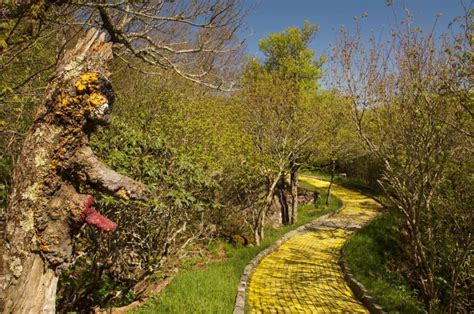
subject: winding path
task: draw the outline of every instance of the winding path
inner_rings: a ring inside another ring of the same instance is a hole
[[[368,313],[363,305],[357,300],[344,280],[344,276],[338,263],[341,248],[354,231],[375,217],[382,206],[374,200],[358,192],[337,185],[333,185],[332,193],[344,202],[345,207],[334,215],[314,221],[303,230],[292,237],[273,252],[263,258],[255,270],[251,278],[248,289],[248,303],[251,313]],[[299,178],[319,188],[327,188],[329,182],[303,176]]]

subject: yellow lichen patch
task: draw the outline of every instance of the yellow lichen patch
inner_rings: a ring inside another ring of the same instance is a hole
[[[72,103],[69,100],[65,95],[61,95],[59,100],[58,102],[57,109],[55,113],[59,115],[65,114],[66,112],[71,111],[72,107]]]
[[[65,115],[69,114],[74,111],[78,104],[80,104],[82,96],[69,97],[66,95],[62,94],[59,98],[56,108],[55,114],[58,115]]]
[[[76,91],[78,95],[72,97],[66,94],[61,94],[57,101],[55,111],[54,111],[57,116],[65,116],[72,117],[76,119],[82,119],[86,115],[91,113],[94,109],[107,102],[107,98],[102,94],[98,92],[100,85],[99,77],[98,73],[92,72],[81,74],[75,85]]]
[[[97,107],[101,105],[107,101],[106,97],[100,93],[94,92],[89,96],[88,101],[92,106]]]
[[[76,90],[79,92],[83,92],[92,89],[96,89],[99,87],[98,78],[98,74],[94,72],[89,72],[81,75],[79,80],[75,83]]]
[[[262,259],[251,278],[248,290],[248,302],[251,313],[284,313],[288,312],[321,313],[368,313],[363,305],[357,300],[344,280],[344,276],[338,263],[341,248],[353,232],[339,228],[321,228],[314,231],[302,232],[298,233],[272,253]],[[376,201],[359,193],[333,184],[333,194],[342,199],[345,204],[344,209],[327,220],[335,222],[353,221],[359,223],[364,223],[376,216],[381,207]],[[319,188],[327,188],[328,182],[306,177],[300,177],[300,180],[305,181]]]
[[[115,194],[117,197],[127,200],[129,200],[129,197],[127,192],[125,188],[124,189],[123,187],[119,189]]]

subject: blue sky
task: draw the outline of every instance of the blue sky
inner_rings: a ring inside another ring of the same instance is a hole
[[[366,32],[374,31],[377,33],[382,30],[387,30],[394,21],[394,11],[397,16],[402,17],[401,0],[393,0],[394,4],[388,8],[385,0],[260,0],[256,8],[246,19],[246,25],[250,34],[247,38],[247,53],[261,57],[258,51],[258,41],[270,33],[279,32],[290,26],[301,26],[305,20],[318,24],[320,28],[311,46],[318,55],[328,50],[330,44],[334,41],[336,34],[335,30],[344,25],[349,28],[354,25],[353,16],[359,16],[365,12],[369,14],[363,25]],[[442,31],[446,30],[448,24],[454,17],[463,14],[463,9],[459,0],[404,0],[405,5],[414,17],[414,24],[426,30],[431,28],[438,12],[444,14],[438,19],[437,30]],[[470,0],[464,0],[465,5],[469,5]],[[254,0],[246,0],[250,3],[258,3]]]

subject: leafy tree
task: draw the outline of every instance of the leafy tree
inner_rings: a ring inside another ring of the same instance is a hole
[[[74,257],[76,261],[60,279],[58,292],[61,297],[58,304],[61,311],[76,310],[87,310],[96,306],[106,307],[115,304],[120,304],[127,295],[138,294],[137,284],[143,284],[158,271],[165,271],[176,258],[185,258],[187,247],[204,238],[210,239],[213,235],[212,227],[209,222],[217,205],[214,200],[214,193],[218,186],[202,167],[170,145],[158,121],[148,122],[140,116],[132,117],[117,117],[109,128],[100,130],[92,139],[93,148],[104,161],[122,173],[132,176],[151,187],[152,198],[145,202],[118,200],[105,194],[98,195],[97,200],[98,209],[120,225],[120,231],[110,234],[104,233],[94,228],[83,228],[75,244]]]
[[[318,26],[306,22],[302,28],[291,27],[281,33],[270,35],[259,43],[260,49],[266,57],[262,64],[256,58],[249,61],[243,78],[239,104],[243,119],[243,127],[250,136],[256,149],[252,156],[261,164],[260,174],[267,176],[267,189],[261,205],[256,211],[253,227],[256,242],[259,243],[263,237],[263,227],[266,213],[269,209],[280,182],[289,174],[291,199],[290,205],[282,208],[289,208],[289,212],[282,212],[283,223],[294,223],[297,218],[297,174],[301,164],[310,153],[307,148],[307,144],[315,131],[313,122],[316,112],[315,108],[310,100],[314,97],[317,87],[317,80],[321,74],[321,62],[314,61],[314,52],[308,47]]]

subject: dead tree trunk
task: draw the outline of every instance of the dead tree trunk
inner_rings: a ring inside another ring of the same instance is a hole
[[[91,188],[100,189],[120,197],[142,199],[146,197],[146,189],[143,185],[117,173],[107,167],[96,158],[88,144],[88,136],[97,124],[109,122],[114,95],[112,87],[106,76],[106,63],[112,56],[111,45],[104,41],[104,35],[95,30],[91,30],[77,44],[75,48],[67,52],[59,63],[54,76],[48,86],[32,127],[26,138],[14,170],[11,193],[6,211],[6,225],[4,255],[5,266],[1,288],[5,313],[51,313],[55,311],[55,298],[58,275],[71,261],[73,236],[83,223],[87,223],[106,231],[114,231],[117,225],[93,209],[93,198],[90,194]]]
[[[325,204],[327,205],[325,206],[329,206],[330,199],[331,195],[332,186],[334,181],[336,166],[336,161],[334,158],[332,161],[331,176],[330,181],[327,192]]]

